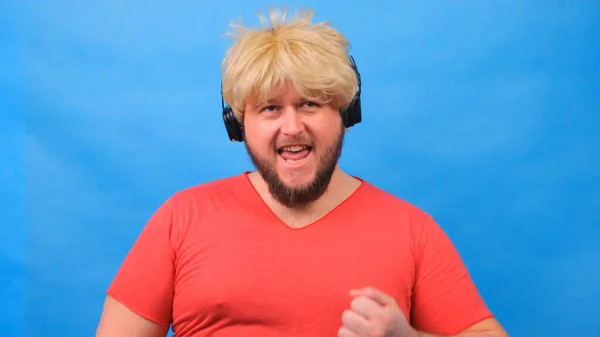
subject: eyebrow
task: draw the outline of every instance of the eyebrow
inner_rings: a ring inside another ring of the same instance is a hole
[[[280,101],[279,100],[274,98],[271,98],[264,101],[256,103],[256,104],[253,106],[258,108],[258,107],[266,105],[278,105]],[[300,98],[293,100],[293,101],[295,105],[305,103],[303,102],[310,101],[306,99],[301,97]]]

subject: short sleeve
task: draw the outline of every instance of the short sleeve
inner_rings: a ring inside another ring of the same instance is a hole
[[[415,285],[413,291],[411,318],[414,327],[418,330],[430,333],[453,335],[482,320],[493,316],[480,295],[459,253],[447,235],[431,216],[427,216],[416,243],[417,247]]]
[[[173,219],[173,211],[170,199],[160,206],[150,218],[126,256],[106,293],[124,305],[137,314],[156,323],[166,325],[172,322],[172,306],[174,290],[175,260],[174,244],[176,228]]]

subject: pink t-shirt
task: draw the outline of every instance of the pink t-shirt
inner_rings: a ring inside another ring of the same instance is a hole
[[[173,195],[154,213],[130,251],[108,290],[108,294],[141,316],[160,324],[172,324],[175,337],[228,336],[279,336],[334,337],[341,325],[341,313],[350,306],[349,290],[369,286],[377,288],[393,296],[412,325],[419,330],[442,334],[453,334],[492,315],[479,294],[455,247],[431,217],[414,206],[364,181],[353,195],[323,218],[304,228],[294,229],[283,224],[261,199],[245,174],[239,175],[188,188]]]

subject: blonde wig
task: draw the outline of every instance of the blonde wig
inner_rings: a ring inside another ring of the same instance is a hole
[[[232,24],[233,31],[227,34],[235,38],[233,46],[229,49],[222,63],[222,86],[223,98],[232,109],[236,118],[242,122],[245,105],[250,102],[260,103],[266,101],[275,90],[288,83],[294,86],[301,96],[308,100],[331,105],[337,109],[343,109],[350,103],[358,90],[358,80],[349,55],[350,45],[345,36],[326,22],[310,23],[315,13],[310,10],[299,11],[296,15],[288,19],[288,10],[270,9],[268,18],[259,13],[262,28],[255,29],[248,28],[240,24]]]

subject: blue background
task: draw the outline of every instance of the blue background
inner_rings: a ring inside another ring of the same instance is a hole
[[[600,222],[597,215],[600,208],[600,3],[593,1],[361,1],[352,6],[346,1],[313,1],[300,4],[318,10],[317,20],[328,20],[347,35],[363,78],[364,122],[350,131],[342,162],[344,168],[431,212],[455,242],[490,307],[513,336],[600,336]],[[230,41],[221,37],[231,19],[241,16],[246,24],[257,25],[256,13],[281,2],[222,0],[209,5],[207,1],[85,1],[4,2],[0,7],[0,87],[0,209],[2,228],[0,239],[0,336],[93,336],[101,311],[105,290],[148,217],[167,198],[178,189],[252,169],[242,145],[228,142],[220,117],[219,64]]]

